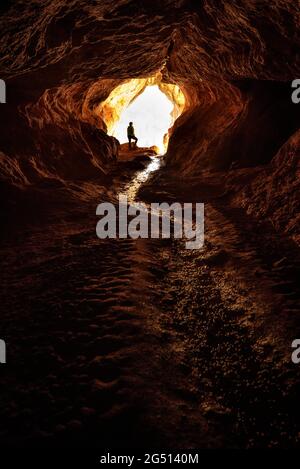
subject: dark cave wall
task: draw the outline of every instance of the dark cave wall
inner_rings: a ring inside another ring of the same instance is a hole
[[[188,87],[185,91],[187,99],[187,110],[175,123],[174,127],[171,134],[167,155],[166,155],[169,166],[182,172],[186,175],[196,175],[205,168],[217,168],[226,167],[229,163],[222,151],[224,144],[228,139],[245,108],[246,102],[242,99],[240,91],[226,83],[223,86],[222,97],[210,87],[206,86],[194,84],[192,89]]]
[[[228,145],[224,145],[224,155],[231,155],[232,159],[240,165],[251,166],[268,163],[277,153],[280,148],[294,133],[300,127],[300,108],[293,104],[291,98],[291,86],[290,82],[263,81],[241,82],[240,87],[248,102],[244,113],[238,124]]]
[[[116,158],[118,153],[118,141],[106,134],[106,124],[94,115],[94,108],[105,98],[118,82],[110,79],[103,82],[81,82],[45,90],[36,102],[32,102],[23,95],[23,103],[19,104],[9,101],[5,107],[5,111],[2,115],[2,122],[1,149],[4,163],[0,168],[1,180],[7,182],[7,176],[14,185],[28,185],[40,183],[44,180],[55,180],[61,181],[96,178],[100,179],[106,174],[109,167]],[[9,81],[7,85],[12,95],[14,90]]]
[[[290,82],[283,82],[252,80],[247,80],[230,85],[226,82],[221,88],[221,97],[219,88],[214,92],[210,89],[203,88],[199,93],[194,93],[189,101],[189,108],[184,116],[175,124],[170,141],[167,158],[170,166],[184,171],[185,174],[196,174],[206,168],[225,169],[229,168],[232,164],[236,167],[248,167],[269,163],[277,153],[282,145],[296,132],[300,125],[300,107],[292,103],[291,96],[292,90]]]
[[[280,149],[276,155],[269,164],[251,169],[243,168],[229,173],[227,179],[227,189],[234,204],[240,207],[244,207],[249,214],[261,220],[268,220],[278,232],[284,234],[287,238],[291,239],[300,246],[300,136],[300,132],[298,129]]]
[[[109,92],[116,85],[113,80],[96,83],[81,82],[68,85],[63,85],[57,88],[46,90],[38,101],[33,104],[28,104],[22,109],[22,113],[36,138],[32,141],[38,149],[37,166],[39,161],[43,161],[46,167],[50,167],[49,160],[50,158],[52,173],[64,179],[85,179],[99,177],[103,174],[105,175],[111,163],[116,159],[118,151],[118,141],[106,134],[106,125],[102,120],[94,115],[94,109],[98,103],[105,99]]]

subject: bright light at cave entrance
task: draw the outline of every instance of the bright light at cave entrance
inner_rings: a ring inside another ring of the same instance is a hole
[[[172,103],[160,89],[156,84],[152,86],[147,86],[143,92],[123,111],[112,133],[121,143],[127,142],[127,129],[129,122],[133,122],[136,137],[138,138],[138,147],[144,147],[157,146],[160,152],[164,153],[165,149],[164,140],[164,136],[172,125],[172,120],[171,113],[174,107]]]

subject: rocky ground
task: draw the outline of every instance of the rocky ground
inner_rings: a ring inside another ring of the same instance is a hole
[[[299,277],[299,257],[293,245],[277,236],[273,227],[255,222],[241,210],[230,206],[219,178],[212,177],[183,184],[164,168],[148,183],[142,182],[138,197],[147,202],[165,200],[192,201],[197,187],[197,201],[205,202],[206,241],[204,250],[188,251],[180,240],[99,240],[95,233],[95,209],[103,194],[88,201],[80,210],[74,206],[68,215],[21,227],[17,233],[3,235],[1,250],[1,336],[7,343],[7,365],[1,366],[0,431],[1,444],[12,446],[51,446],[146,447],[191,448],[224,447],[299,447],[299,413],[297,403],[299,388],[299,367],[291,362],[291,341],[299,336],[299,287],[296,282]],[[114,200],[117,193],[135,184],[143,167],[141,155],[136,162],[120,161],[115,169],[113,188],[105,193],[107,199]]]

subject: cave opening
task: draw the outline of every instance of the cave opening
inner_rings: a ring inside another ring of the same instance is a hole
[[[167,150],[170,133],[176,119],[180,116],[184,109],[185,105],[185,98],[181,89],[175,84],[162,83],[157,76],[145,79],[132,79],[120,85],[113,90],[105,101],[100,106],[97,113],[101,116],[107,127],[107,134],[116,138],[122,144],[127,143],[127,129],[129,122],[133,122],[136,137],[138,138],[138,146],[155,148],[156,152],[162,154]]]
[[[144,91],[123,111],[118,122],[117,122],[112,135],[118,139],[122,144],[127,141],[126,129],[129,122],[133,122],[136,134],[140,146],[145,147],[149,147],[153,146],[157,147],[160,153],[164,152],[166,139],[168,134],[168,130],[172,124],[172,119],[171,115],[174,105],[166,95],[162,93],[157,85],[146,86]]]

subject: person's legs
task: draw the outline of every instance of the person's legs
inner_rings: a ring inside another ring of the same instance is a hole
[[[135,143],[134,144],[135,148],[136,147],[138,139],[134,136],[130,136],[129,138],[128,136],[129,145],[129,149],[131,149],[131,140],[134,140]]]

